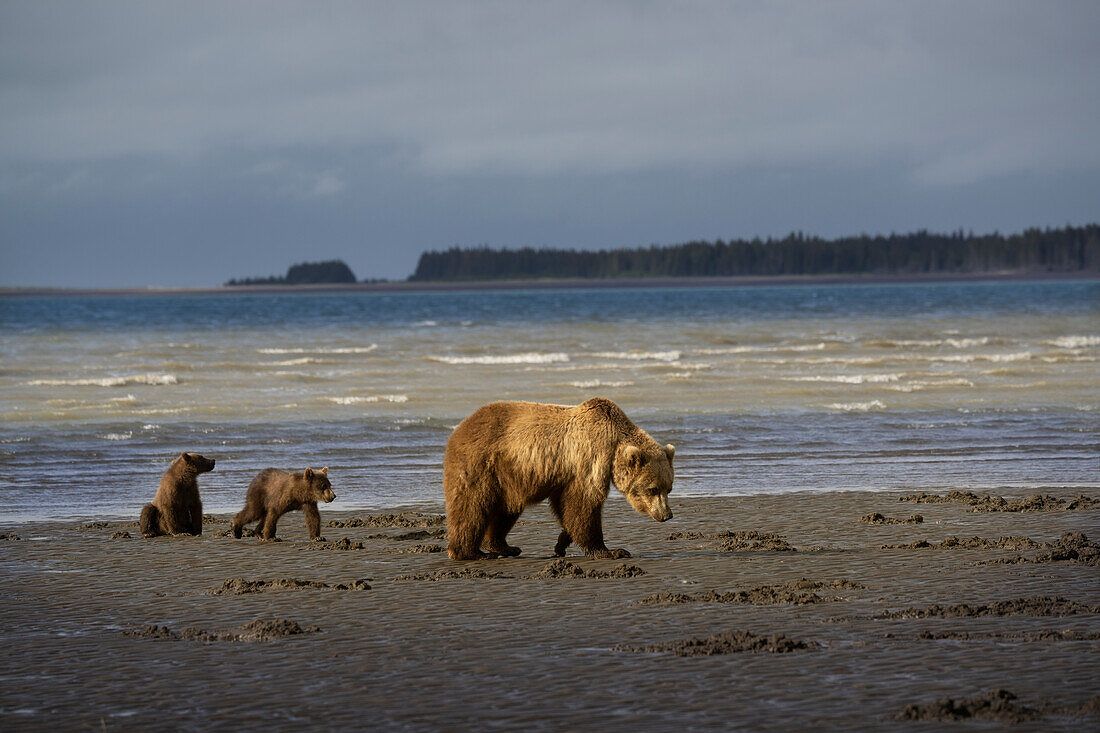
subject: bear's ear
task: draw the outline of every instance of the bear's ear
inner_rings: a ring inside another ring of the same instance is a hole
[[[321,468],[318,473],[323,474],[327,476],[328,469],[327,465],[326,467]]]
[[[307,481],[312,479],[314,475],[313,469],[307,467],[304,473],[304,477]]]
[[[632,468],[636,468],[640,466],[644,463],[645,458],[644,454],[638,447],[631,445],[625,447],[624,452],[624,459],[628,467]]]
[[[667,444],[665,447],[665,451],[668,461],[672,463],[675,452],[675,447],[671,444]]]
[[[190,456],[187,452],[183,452],[180,454],[180,458],[186,462],[191,462],[191,459],[192,460]]]

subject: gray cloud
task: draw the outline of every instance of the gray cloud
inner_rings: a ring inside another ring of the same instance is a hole
[[[180,219],[196,237],[217,241],[239,276],[254,251],[238,242],[250,235],[301,260],[294,232],[322,228],[348,252],[366,248],[388,277],[406,274],[419,248],[481,243],[599,246],[778,233],[797,228],[837,234],[871,228],[1044,225],[1096,217],[1095,206],[1073,204],[1082,191],[1066,190],[1057,206],[1047,199],[1052,186],[1084,186],[1095,202],[1100,169],[1099,119],[1100,7],[1088,2],[934,2],[431,3],[125,3],[36,2],[0,4],[0,220],[4,265],[32,279],[38,241],[98,234],[105,250],[143,241],[151,264],[175,252],[148,243]],[[842,185],[864,197],[846,204],[796,182]],[[107,237],[100,215],[133,216],[131,200],[151,207]],[[925,207],[910,213],[884,198],[888,193]],[[600,222],[603,216],[635,217],[646,211],[644,230],[632,221]],[[1024,206],[999,210],[994,203],[1015,198]],[[180,278],[196,275],[180,264]]]

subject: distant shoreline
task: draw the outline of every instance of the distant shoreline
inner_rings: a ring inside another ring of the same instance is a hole
[[[204,287],[128,287],[112,288],[0,287],[0,297],[64,296],[223,295],[274,294],[373,293],[403,293],[496,290],[609,289],[645,288],[724,287],[746,287],[808,285],[872,285],[969,282],[1090,281],[1100,279],[1100,271],[1058,272],[942,273],[929,274],[883,275],[879,274],[849,275],[618,278],[608,279],[536,279],[460,281],[406,281],[334,284],[222,286]]]

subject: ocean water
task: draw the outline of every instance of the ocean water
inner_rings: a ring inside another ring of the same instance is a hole
[[[218,459],[217,469],[199,480],[207,511],[236,511],[252,476],[267,465],[297,470],[328,465],[338,497],[331,509],[375,508],[442,501],[441,456],[449,433],[464,416],[486,401],[509,399],[575,404],[596,395],[611,398],[658,440],[677,444],[675,495],[967,488],[1021,492],[1053,485],[1096,489],[1100,476],[1100,281],[599,289],[381,293],[0,297],[0,509],[5,520],[136,515],[173,457],[185,449]]]

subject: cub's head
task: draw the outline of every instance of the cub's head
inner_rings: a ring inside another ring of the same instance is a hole
[[[186,468],[195,473],[202,473],[212,471],[215,466],[215,460],[207,458],[197,453],[182,452],[176,460],[181,463]]]
[[[309,486],[313,499],[317,501],[332,502],[336,496],[334,492],[331,488],[331,484],[327,475],[328,467],[324,467],[316,471],[308,467],[304,473],[305,480]]]
[[[614,483],[638,512],[646,514],[658,522],[665,522],[673,516],[668,504],[668,495],[671,490],[674,477],[672,463],[675,448],[670,444],[662,448],[656,444],[644,449],[634,445],[621,444],[616,452],[612,470]]]

